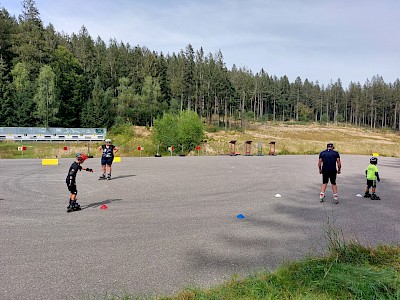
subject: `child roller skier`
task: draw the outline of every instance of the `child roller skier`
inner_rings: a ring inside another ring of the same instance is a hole
[[[80,205],[77,202],[77,197],[76,176],[78,171],[85,170],[89,172],[93,172],[93,169],[89,168],[85,168],[80,165],[88,158],[85,154],[78,154],[77,153],[75,162],[72,163],[69,169],[68,174],[66,178],[66,182],[69,192],[70,190],[70,195],[69,204],[67,208],[67,212],[70,212],[81,209]]]
[[[102,152],[101,162],[102,168],[102,174],[99,179],[104,179],[111,180],[112,162],[113,164],[114,157],[114,153],[118,152],[119,148],[116,146],[111,144],[111,139],[106,139],[104,144],[98,147],[98,150]]]
[[[378,159],[376,157],[372,157],[370,160],[370,164],[367,168],[365,172],[365,173],[367,180],[367,185],[364,197],[367,198],[371,198],[371,200],[380,200],[380,198],[376,193],[376,181],[380,181],[377,164]],[[372,186],[372,194],[370,194],[369,190]]]

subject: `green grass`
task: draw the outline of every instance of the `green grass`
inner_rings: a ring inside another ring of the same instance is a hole
[[[233,276],[230,280],[209,289],[187,288],[172,296],[160,296],[152,299],[163,300],[209,300],[232,299],[244,300],[257,299],[344,299],[400,299],[400,247],[383,245],[374,248],[366,247],[354,242],[349,242],[334,250],[324,257],[310,257],[301,261],[285,264],[273,272],[264,271],[244,278]],[[150,299],[137,297],[129,295],[113,296],[102,298],[109,300]]]
[[[328,242],[328,254],[317,257],[308,257],[302,260],[285,264],[273,272],[264,271],[242,278],[236,275],[229,280],[217,286],[208,289],[194,288],[187,288],[182,290],[175,295],[143,298],[126,294],[119,296],[106,296],[101,299],[108,300],[152,299],[159,300],[205,300],[236,299],[240,300],[261,299],[290,299],[313,300],[320,299],[324,300],[351,299],[357,300],[374,299],[400,299],[400,246],[390,245],[379,245],[375,247],[364,246],[355,241],[345,241],[341,231],[334,227],[333,223],[328,219],[325,229],[325,236]]]

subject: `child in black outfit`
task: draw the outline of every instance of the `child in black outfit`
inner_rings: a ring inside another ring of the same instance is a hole
[[[72,163],[69,169],[68,174],[66,178],[66,182],[69,192],[70,190],[70,195],[69,204],[67,208],[67,212],[71,212],[75,210],[81,210],[80,206],[77,202],[76,176],[78,171],[85,170],[89,172],[93,172],[93,169],[89,168],[84,168],[80,165],[87,159],[88,159],[87,155],[83,154],[78,154],[77,153],[75,162]]]

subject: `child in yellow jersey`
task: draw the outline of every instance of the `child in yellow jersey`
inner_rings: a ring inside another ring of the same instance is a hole
[[[371,200],[380,200],[380,198],[376,193],[376,181],[380,181],[377,164],[378,159],[376,157],[372,157],[370,160],[370,164],[367,168],[365,172],[367,180],[367,185],[364,197],[367,198],[371,198]],[[372,194],[370,194],[369,190],[372,186]]]

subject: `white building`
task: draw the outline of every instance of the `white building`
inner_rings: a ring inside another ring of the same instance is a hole
[[[104,140],[106,136],[107,130],[106,128],[56,128],[34,127],[0,127],[0,141],[70,141],[100,141]]]

